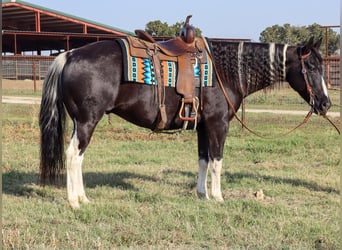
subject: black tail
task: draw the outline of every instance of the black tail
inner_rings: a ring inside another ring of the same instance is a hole
[[[41,138],[40,145],[40,180],[42,185],[46,184],[47,176],[51,183],[55,183],[58,176],[60,176],[61,172],[64,168],[64,131],[66,115],[63,104],[60,84],[61,76],[67,57],[67,53],[63,53],[56,58],[50,67],[43,84],[42,98],[41,102],[39,118],[39,122]]]

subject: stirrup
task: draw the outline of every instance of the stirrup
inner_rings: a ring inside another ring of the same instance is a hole
[[[183,112],[186,113],[184,110],[185,104],[185,100],[186,99],[182,98],[182,102],[181,107],[179,111],[179,118],[184,121],[196,121],[197,119],[198,114],[198,110],[199,102],[197,97],[193,97],[195,98],[192,98],[192,103],[186,102],[186,104],[192,104],[192,111],[189,116],[183,116],[182,114]]]

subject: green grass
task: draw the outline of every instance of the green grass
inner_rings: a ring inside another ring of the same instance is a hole
[[[245,100],[246,108],[261,109],[272,109],[295,110],[310,110],[309,106],[295,91],[288,87],[285,87],[280,89],[272,89],[264,91],[264,90],[259,91],[249,96]],[[332,104],[330,111],[339,112],[340,110],[340,90],[331,89],[328,91]]]
[[[164,249],[341,249],[339,225],[340,180],[339,176],[340,154],[340,137],[325,119],[314,116],[304,126],[288,136],[272,140],[260,139],[241,129],[237,121],[231,123],[230,133],[225,146],[222,179],[223,203],[200,201],[196,196],[197,160],[197,145],[195,133],[190,131],[177,134],[155,134],[132,125],[114,116],[110,125],[105,117],[97,127],[85,156],[83,167],[86,192],[91,203],[75,211],[69,208],[66,201],[66,188],[50,186],[43,188],[38,185],[39,147],[39,130],[37,124],[38,106],[3,104],[2,132],[3,205],[3,245],[6,249]],[[249,114],[247,120],[249,127],[270,136],[287,131],[303,119],[303,117],[265,114]],[[264,199],[257,199],[254,193],[261,189],[265,195]],[[334,122],[339,123],[339,119],[334,118]]]

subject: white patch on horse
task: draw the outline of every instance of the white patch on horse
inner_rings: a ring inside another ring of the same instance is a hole
[[[68,148],[66,151],[66,156],[67,178],[67,188],[68,200],[71,207],[75,208],[79,208],[79,202],[88,203],[89,201],[86,197],[83,184],[82,169],[83,154],[80,154],[80,149],[78,148],[79,144],[79,141],[77,137],[77,133],[75,132],[71,140]]]
[[[283,78],[284,82],[286,79],[286,61],[287,57],[286,59],[286,54],[288,46],[286,43],[283,48]]]
[[[272,79],[274,78],[274,74],[275,70],[274,72],[275,55],[275,43],[269,43],[269,60],[270,66],[269,64],[270,68],[270,78]]]
[[[198,179],[197,186],[197,194],[199,198],[204,199],[209,199],[207,188],[207,179],[208,167],[208,163],[207,161],[203,159],[199,159],[198,165],[199,167]]]
[[[240,41],[238,47],[238,72],[240,88],[242,93],[244,93],[242,79],[243,72],[242,71],[242,57],[244,42],[242,41]]]
[[[322,81],[321,82],[323,90],[324,93],[327,98],[328,96],[328,92],[326,84],[324,79],[322,76]]]
[[[213,161],[209,160],[209,165],[211,172],[211,194],[216,201],[223,201],[223,199],[221,191],[221,181],[220,183],[221,178],[222,160],[223,159],[219,160],[214,159]]]

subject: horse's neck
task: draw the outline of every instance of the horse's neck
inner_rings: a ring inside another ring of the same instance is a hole
[[[260,43],[253,43],[247,42],[231,43],[230,42],[218,44],[216,51],[215,58],[216,60],[216,55],[224,53],[226,57],[215,61],[220,63],[221,73],[225,75],[223,78],[227,81],[229,81],[234,84],[235,88],[239,90],[243,96],[247,96],[257,91],[284,81],[286,73],[286,55],[287,45],[281,45],[272,43],[268,44]],[[226,60],[225,63],[221,61]]]
[[[250,43],[245,46],[246,53],[241,52],[242,56],[241,55],[242,60],[241,64],[246,66],[242,66],[241,75],[241,81],[245,88],[244,92],[246,96],[251,94],[259,90],[267,87],[272,86],[276,83],[283,82],[286,74],[286,52],[287,46],[273,44],[275,43],[263,44]]]

